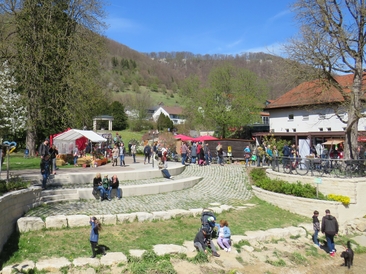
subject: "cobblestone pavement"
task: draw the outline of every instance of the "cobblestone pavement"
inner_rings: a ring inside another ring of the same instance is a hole
[[[44,218],[48,216],[59,215],[73,215],[77,214],[94,215],[100,215],[115,214],[137,212],[146,212],[161,211],[173,209],[184,209],[208,207],[212,203],[217,203],[229,205],[238,205],[252,197],[252,193],[247,187],[248,179],[244,165],[227,165],[223,166],[217,165],[204,166],[190,165],[179,175],[175,178],[184,178],[194,176],[204,177],[198,184],[189,189],[161,194],[131,197],[122,198],[121,200],[113,199],[112,201],[88,200],[82,200],[51,204],[38,207],[28,212],[25,216],[35,216]],[[144,180],[141,184],[151,183]],[[155,183],[156,178],[150,180]],[[125,182],[131,185],[132,182]],[[163,181],[159,178],[159,182]]]

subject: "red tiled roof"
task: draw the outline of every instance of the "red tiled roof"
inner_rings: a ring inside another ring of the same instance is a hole
[[[344,101],[344,97],[339,90],[332,86],[326,85],[325,82],[318,80],[313,80],[315,81],[305,82],[294,88],[281,96],[266,106],[265,110],[266,109],[284,108],[289,107],[302,106],[318,104],[335,103],[339,103]],[[353,82],[353,73],[348,75],[338,76],[334,78],[343,88],[344,92],[348,93]]]
[[[171,115],[175,115],[173,114],[179,115],[183,113],[183,109],[181,107],[175,106],[174,107],[162,106],[162,107],[165,111]]]

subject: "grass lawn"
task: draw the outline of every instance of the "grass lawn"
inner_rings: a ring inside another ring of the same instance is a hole
[[[107,246],[107,252],[124,252],[127,256],[129,249],[141,249],[152,250],[153,245],[160,244],[175,244],[182,245],[185,240],[193,242],[194,237],[200,227],[200,217],[184,217],[163,221],[126,223],[118,225],[103,226],[100,236],[99,244]],[[8,242],[4,247],[0,260],[0,266],[20,262],[26,259],[36,261],[43,256],[50,257],[65,257],[71,260],[77,257],[90,257],[91,253],[89,240],[90,230],[90,226],[79,228],[69,228],[57,230],[52,229],[48,230],[34,231],[21,234],[14,233]],[[224,219],[228,220],[229,225],[233,235],[245,235],[246,231],[264,230],[281,227],[294,226],[304,222],[311,222],[310,218],[303,217],[278,208],[256,198],[253,198],[249,201],[242,202],[255,204],[255,206],[240,210],[232,210],[217,215],[217,220]]]

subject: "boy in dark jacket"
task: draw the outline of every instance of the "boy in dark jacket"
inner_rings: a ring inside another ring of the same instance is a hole
[[[320,247],[320,245],[318,239],[318,234],[320,230],[320,223],[318,218],[319,214],[319,212],[315,210],[314,213],[313,218],[312,216],[313,222],[313,227],[314,231],[313,240],[314,244],[315,244]]]
[[[50,160],[50,155],[47,154],[46,156],[45,154],[41,161],[40,166],[42,177],[42,189],[45,190],[46,188],[46,183],[48,178],[50,174],[50,163],[49,158]]]
[[[220,257],[220,256],[217,252],[213,242],[211,241],[213,240],[208,239],[207,236],[208,233],[207,228],[202,228],[196,235],[194,240],[194,244],[195,248],[202,252],[208,253],[207,252],[206,248],[208,247],[208,243],[212,251],[212,255],[216,257]]]
[[[330,210],[328,209],[324,212],[326,212],[326,217],[325,215],[322,219],[321,229],[322,233],[325,233],[328,248],[330,255],[330,256],[334,257],[336,251],[334,241],[334,236],[339,234],[338,233],[338,223],[335,217],[331,215],[330,214]]]

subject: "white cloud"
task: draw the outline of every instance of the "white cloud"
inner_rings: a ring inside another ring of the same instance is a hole
[[[291,13],[291,11],[289,10],[285,10],[283,11],[282,11],[278,13],[272,17],[267,20],[267,24],[271,24],[275,21]]]
[[[105,21],[108,26],[107,32],[114,32],[118,31],[119,32],[134,32],[142,28],[141,27],[141,26],[133,21],[125,18],[111,17],[113,18],[107,18]]]

